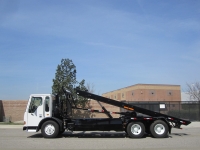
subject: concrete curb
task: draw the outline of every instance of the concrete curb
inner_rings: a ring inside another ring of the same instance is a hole
[[[13,129],[11,128],[16,129],[14,128],[19,128],[23,129],[23,125],[0,125],[0,129],[7,128]]]

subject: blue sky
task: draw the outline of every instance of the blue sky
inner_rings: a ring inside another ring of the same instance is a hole
[[[50,0],[37,1],[33,0],[28,1],[24,0],[0,0],[0,100],[26,100],[33,93],[51,93],[52,80],[55,76],[56,69],[62,58],[70,58],[76,66],[77,70],[77,81],[85,79],[87,83],[93,84],[95,89],[95,93],[100,94],[128,86],[140,83],[149,84],[171,84],[180,85],[183,92],[186,88],[186,83],[191,83],[200,80],[200,1],[198,0],[108,0],[63,0],[58,1]]]

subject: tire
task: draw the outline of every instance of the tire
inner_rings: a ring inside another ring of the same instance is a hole
[[[42,126],[41,131],[44,138],[56,138],[58,136],[59,132],[59,127],[57,123],[53,121],[46,121]]]
[[[144,124],[141,122],[132,122],[128,124],[127,128],[127,132],[130,138],[142,138],[144,136],[145,130]]]
[[[160,120],[157,120],[153,122],[150,126],[150,131],[153,137],[158,138],[164,138],[168,137],[169,128],[168,126],[164,121]]]

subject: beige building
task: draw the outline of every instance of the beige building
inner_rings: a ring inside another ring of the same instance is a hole
[[[157,84],[138,84],[134,85],[123,88],[109,92],[102,94],[103,97],[105,97],[119,101],[124,101],[129,103],[134,102],[144,102],[142,103],[149,102],[162,102],[167,101],[165,102],[171,101],[169,102],[175,101],[173,102],[181,101],[181,94],[180,85],[175,85]],[[100,102],[108,111],[117,112],[123,111],[118,107],[117,107]],[[100,105],[95,101],[93,99],[90,103],[91,108],[96,109],[101,109]],[[93,117],[97,118],[108,117],[104,114],[100,113],[101,114],[95,113],[94,112]],[[113,117],[119,117],[119,115],[115,114],[114,113]]]
[[[102,96],[116,100],[121,101],[161,101],[181,101],[181,94],[180,85],[174,85],[156,84],[138,84],[134,85],[123,88],[109,92],[102,94]]]

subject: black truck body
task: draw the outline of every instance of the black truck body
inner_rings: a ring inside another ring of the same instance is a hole
[[[145,132],[146,133],[152,134],[153,131],[151,131],[153,127],[151,127],[154,122],[157,121],[160,126],[161,124],[161,127],[165,127],[165,129],[166,133],[159,135],[154,134],[153,136],[156,137],[165,137],[167,136],[167,132],[171,133],[171,127],[180,128],[182,124],[183,125],[187,125],[191,123],[190,121],[163,114],[142,108],[133,105],[103,97],[98,95],[93,94],[86,91],[83,91],[77,88],[76,90],[76,94],[83,97],[112,105],[118,107],[123,108],[127,110],[127,112],[110,112],[106,110],[106,108],[102,106],[102,110],[84,109],[73,106],[73,98],[67,100],[69,104],[68,105],[70,109],[81,109],[87,111],[107,114],[108,118],[94,118],[78,119],[66,118],[66,122],[64,128],[68,129],[69,125],[73,125],[72,129],[70,130],[77,131],[92,131],[96,130],[103,131],[112,131],[110,130],[119,131],[125,131],[131,137],[143,137],[139,135],[132,135],[131,129],[132,128],[127,126],[136,123],[138,128],[145,128],[142,130],[146,130],[141,134],[142,136]],[[118,118],[113,118],[111,114],[119,114],[122,116]],[[70,93],[69,93],[65,91],[66,97],[70,97]],[[145,115],[143,116],[138,116],[137,113],[140,113]],[[72,110],[68,110],[69,113]],[[132,127],[133,130],[135,128],[133,127]]]

